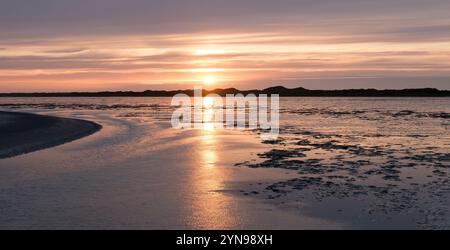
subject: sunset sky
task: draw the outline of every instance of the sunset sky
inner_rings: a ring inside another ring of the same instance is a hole
[[[300,86],[312,89],[436,87],[442,89],[450,89],[450,0],[265,0],[119,0],[0,0],[0,92],[129,90],[190,88],[200,83],[212,87],[262,88],[275,85]]]

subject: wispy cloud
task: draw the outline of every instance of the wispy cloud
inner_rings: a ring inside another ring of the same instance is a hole
[[[159,84],[177,84],[188,87],[208,75],[214,75],[223,86],[242,85],[257,87],[273,83],[300,84],[315,88],[327,87],[334,81],[338,89],[347,86],[343,80],[359,81],[362,87],[377,86],[372,79],[399,79],[425,79],[421,85],[416,81],[411,86],[442,86],[441,78],[450,77],[450,20],[448,16],[449,2],[444,0],[420,1],[413,0],[381,1],[307,1],[229,0],[151,1],[135,0],[125,4],[121,1],[112,0],[74,1],[69,2],[45,0],[35,3],[20,1],[1,1],[0,17],[0,91],[10,91],[15,83],[19,90],[28,86],[30,91],[43,90],[90,90],[108,87],[108,83],[115,88],[145,85],[150,89]],[[399,87],[409,86],[406,80]]]

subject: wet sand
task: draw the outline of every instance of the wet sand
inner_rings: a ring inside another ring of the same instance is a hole
[[[11,157],[63,144],[92,134],[100,130],[101,126],[93,122],[80,120],[38,115],[25,113],[9,112],[0,111],[0,138],[2,138],[0,142],[0,159]]]
[[[103,110],[97,111],[82,111],[60,110],[41,113],[61,117],[71,117],[89,120],[102,125],[102,130],[91,136],[56,147],[14,157],[0,160],[0,229],[301,229],[314,228],[318,229],[343,228],[340,224],[331,221],[290,213],[274,206],[245,196],[235,195],[234,185],[244,189],[243,183],[265,181],[274,182],[283,180],[285,174],[275,169],[253,169],[232,167],[234,163],[242,161],[248,157],[248,151],[241,151],[242,146],[251,151],[261,152],[264,147],[250,132],[234,131],[194,130],[174,131],[166,121],[159,122],[152,117],[134,116],[133,113]]]
[[[103,129],[91,136],[63,145],[11,158],[0,160],[0,229],[448,229],[450,224],[448,217],[450,204],[449,185],[449,99],[320,99],[282,99],[281,133],[278,141],[261,142],[257,131],[215,130],[207,127],[200,130],[173,130],[168,122],[171,112],[168,104],[170,99],[135,98],[81,99],[32,99],[4,99],[5,106],[12,110],[87,120],[103,125]]]

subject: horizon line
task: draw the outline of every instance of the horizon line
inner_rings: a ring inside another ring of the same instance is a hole
[[[354,88],[332,89],[310,89],[302,87],[302,86],[290,88],[282,85],[277,85],[269,87],[258,89],[259,88],[247,89],[239,89],[235,87],[218,88],[209,89],[199,86],[203,91],[210,92],[218,91],[223,90],[236,90],[241,92],[258,91],[265,91],[275,89],[277,88],[286,91],[292,90],[317,91],[357,91],[397,91],[420,90],[436,90],[445,92],[450,90],[450,89],[442,89],[434,87],[428,87],[406,88]],[[193,91],[196,87],[191,88],[179,89],[149,89],[138,91],[140,90],[96,90],[90,91],[86,90],[72,91],[42,91],[22,92],[16,91],[4,92],[0,92],[0,95],[9,94],[61,94],[84,93],[133,93],[156,92],[172,92]]]
[[[217,88],[210,90],[202,88],[202,94],[205,96],[211,94],[216,94],[223,96],[230,94],[235,95],[241,93],[245,95],[252,94],[268,94],[273,95],[277,94],[283,97],[309,97],[307,96],[316,97],[375,97],[450,97],[450,90],[443,90],[435,88],[417,88],[395,89],[380,89],[370,88],[322,90],[312,90],[301,87],[293,88],[289,88],[279,85],[262,89],[256,89],[240,90],[236,88]],[[155,90],[133,91],[129,90],[109,91],[80,91],[58,92],[18,92],[0,93],[0,97],[169,97],[178,94],[185,94],[193,97],[195,87],[191,89],[165,90]]]

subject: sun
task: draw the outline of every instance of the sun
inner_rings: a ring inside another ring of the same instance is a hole
[[[203,83],[207,85],[211,85],[215,83],[216,83],[216,78],[211,76],[208,76],[203,79]]]

